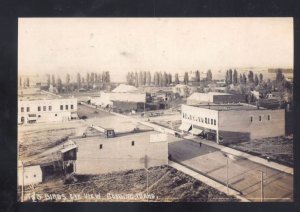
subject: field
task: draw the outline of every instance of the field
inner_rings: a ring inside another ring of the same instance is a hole
[[[67,183],[62,180],[62,177],[57,177],[53,179],[48,179],[45,183],[37,185],[34,189],[36,196],[41,197],[39,201],[46,202],[58,201],[59,202],[65,201],[74,202],[101,202],[112,201],[119,202],[136,201],[141,202],[146,201],[163,202],[175,202],[182,201],[195,202],[238,201],[238,200],[219,191],[177,170],[166,165],[162,166],[149,168],[148,175],[148,193],[147,190],[147,175],[145,169],[118,172],[93,176],[76,176],[77,182],[71,181]],[[33,192],[32,188],[25,188],[25,201],[31,201],[30,196]]]
[[[293,136],[287,136],[285,137],[266,138],[264,139],[257,139],[246,142],[245,142],[234,144],[229,145],[229,147],[252,154],[258,156],[265,158],[269,157],[271,161],[274,161],[282,164],[285,165],[293,167],[294,162],[293,157]]]

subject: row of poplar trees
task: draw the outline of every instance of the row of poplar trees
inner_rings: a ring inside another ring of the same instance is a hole
[[[225,79],[226,85],[235,84],[233,85],[242,84],[252,83],[256,86],[261,83],[263,82],[263,75],[261,72],[259,75],[255,74],[251,70],[249,71],[247,77],[245,73],[241,74],[241,72],[238,76],[238,73],[235,68],[233,72],[232,69],[230,69],[226,71]]]

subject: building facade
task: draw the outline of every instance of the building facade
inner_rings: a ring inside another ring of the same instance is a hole
[[[257,139],[269,137],[283,136],[285,133],[285,110],[270,110],[262,108],[258,109],[254,106],[243,104],[234,104],[230,105],[226,104],[223,105],[217,104],[214,105],[202,105],[196,106],[182,105],[182,123],[181,130],[196,135],[198,135],[205,132],[216,136],[213,136],[218,144],[220,141],[227,143],[242,141],[247,141],[253,139]]]
[[[77,99],[75,98],[65,99],[40,99],[18,100],[18,124],[38,123],[47,122],[59,122],[68,121],[72,119],[77,118]]]
[[[194,93],[189,97],[187,99],[187,104],[189,105],[193,105],[203,103],[205,102],[222,104],[223,103],[236,103],[245,102],[245,95],[239,94],[232,94],[217,92],[209,92],[207,93]]]
[[[158,141],[151,142],[151,135],[155,135],[153,131],[152,132],[134,133],[113,138],[104,138],[86,142],[76,142],[78,148],[76,166],[76,174],[96,174],[135,169],[141,169],[168,164],[168,142],[166,141],[156,142]]]

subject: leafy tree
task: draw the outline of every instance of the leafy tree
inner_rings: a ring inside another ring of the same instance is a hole
[[[135,78],[134,76],[135,80],[134,78],[135,86],[138,87],[139,86],[138,75],[137,71],[136,73],[135,71]]]
[[[179,81],[179,77],[177,72],[175,75],[175,83],[176,85],[180,83]]]
[[[195,73],[195,83],[196,81],[199,85],[200,83],[200,72],[197,70]]]
[[[62,91],[62,81],[60,77],[58,75],[57,80],[57,86],[56,86],[59,93]]]
[[[259,82],[262,83],[263,81],[263,74],[261,72],[259,75]]]
[[[254,75],[253,71],[250,70],[248,74],[248,79],[249,83],[253,83],[254,81]]]
[[[81,77],[80,73],[77,73],[77,86],[79,90],[81,87]]]
[[[51,79],[50,74],[47,74],[47,86],[50,87],[51,81]]]
[[[209,82],[213,81],[212,80],[212,74],[211,70],[208,70],[207,72],[207,76],[206,80]],[[199,77],[200,79],[200,76]]]
[[[185,72],[184,77],[184,83],[186,86],[189,82],[189,77],[188,72]]]
[[[172,74],[170,73],[169,72],[168,77],[169,85],[172,84]]]
[[[233,80],[233,74],[231,69],[229,69],[228,74],[228,84],[232,84]]]
[[[233,83],[235,86],[238,82],[238,74],[236,70],[236,68],[233,73]]]
[[[56,86],[55,77],[56,76],[52,75],[52,84],[54,88]]]
[[[256,87],[259,83],[259,80],[257,74],[255,74],[255,76],[254,83]]]
[[[146,83],[149,87],[151,84],[151,74],[149,70],[146,75]]]
[[[242,73],[241,75],[240,73],[239,82],[240,84],[244,84],[243,77]]]
[[[244,72],[243,75],[243,84],[246,84],[247,82],[247,78]]]
[[[278,82],[282,82],[285,78],[283,74],[281,69],[278,69],[276,75],[276,81]]]

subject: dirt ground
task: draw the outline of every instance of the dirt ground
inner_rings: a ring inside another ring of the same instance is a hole
[[[148,175],[148,193],[147,190],[147,177],[146,170],[132,170],[94,176],[76,176],[78,181],[67,183],[62,180],[62,177],[53,178],[42,184],[38,185],[34,188],[25,188],[25,201],[33,201],[31,197],[39,198],[43,202],[108,202],[122,202],[135,201],[142,202],[146,201],[163,202],[214,202],[239,201],[232,196],[229,196],[177,170],[166,165],[162,166],[149,168]]]
[[[294,163],[293,154],[293,136],[286,136],[284,137],[267,138],[263,139],[257,139],[246,142],[228,145],[229,147],[242,151],[258,156],[265,158],[269,157],[271,160],[288,166],[293,167]]]

